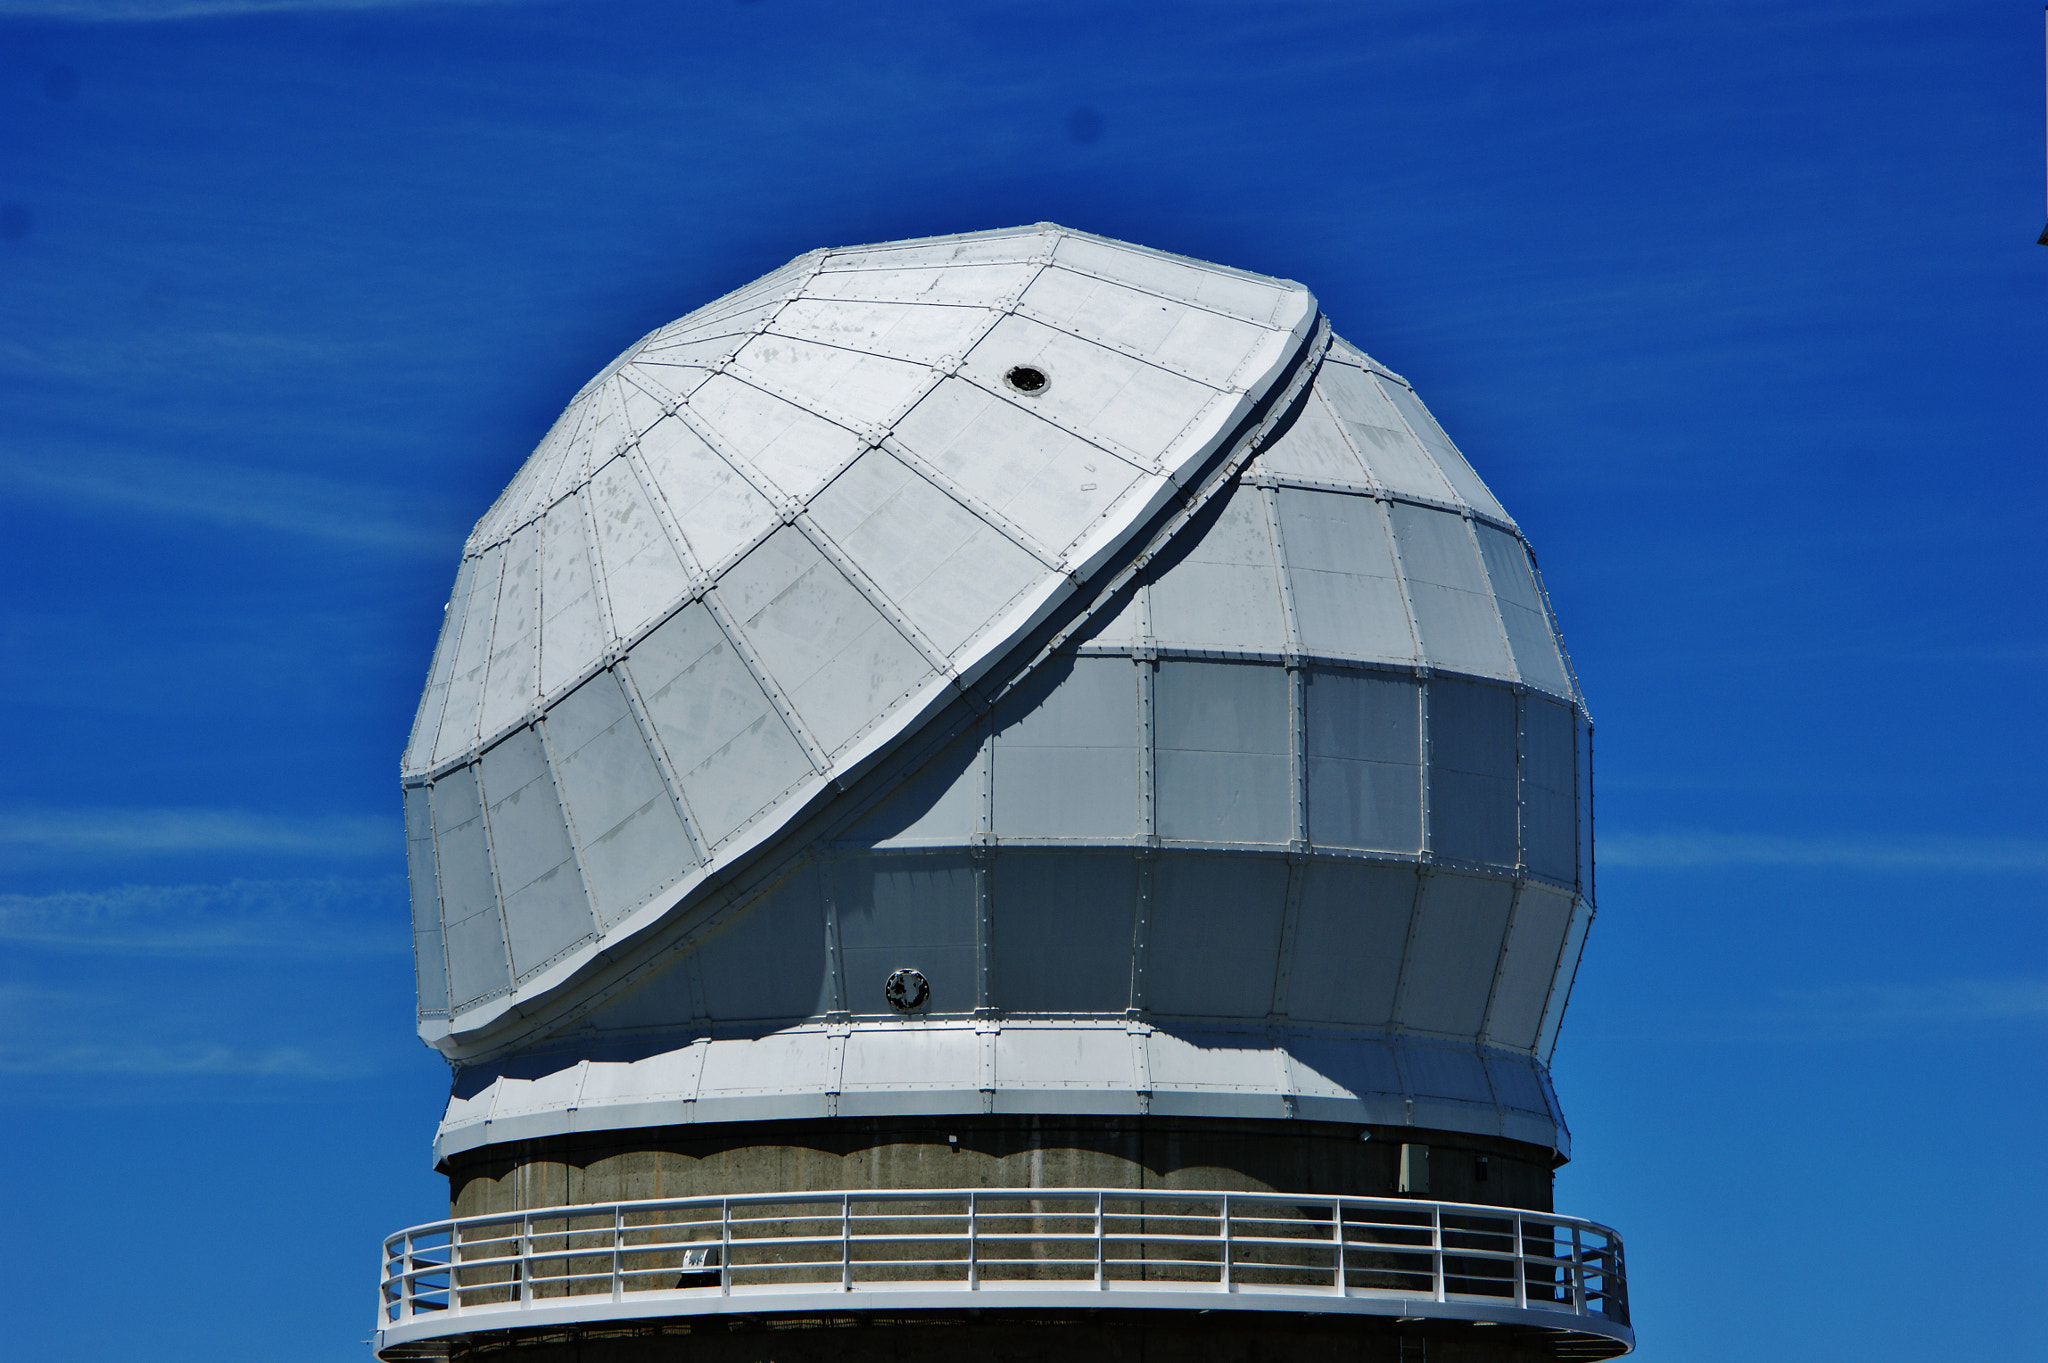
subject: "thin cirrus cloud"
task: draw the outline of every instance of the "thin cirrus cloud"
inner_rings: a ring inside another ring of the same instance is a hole
[[[1859,1031],[1951,1025],[2001,1024],[2048,1021],[2048,979],[1956,980],[1913,983],[1865,983],[1785,992],[1781,997],[1785,1015],[1823,1027],[1836,1027]]]
[[[525,0],[0,0],[0,16],[51,18],[88,22],[150,22],[223,16],[310,11],[369,11],[453,5],[496,5],[521,3]]]
[[[0,944],[51,951],[111,955],[294,958],[349,956],[397,956],[409,951],[405,881],[397,876],[363,879],[237,880],[219,884],[127,885],[104,890],[0,895]]]
[[[359,857],[389,854],[401,845],[401,832],[395,819],[349,815],[294,817],[263,814],[244,810],[196,808],[90,808],[0,811],[0,854],[85,854],[141,856],[186,853],[244,852],[321,857]]]
[[[1913,870],[2004,873],[2048,871],[2048,842],[2024,839],[1956,837],[1884,837],[1800,836],[1692,830],[1661,833],[1602,833],[1597,844],[1596,859],[1602,867],[1659,870],[1752,866],[1806,867],[1879,871]]]
[[[422,516],[397,493],[306,474],[259,469],[238,469],[164,456],[141,457],[108,452],[36,459],[0,450],[0,486],[21,495],[101,509],[112,508],[153,518],[188,521],[230,528],[264,530],[367,549],[412,554],[448,554],[459,543],[461,531],[452,518],[437,520]]]
[[[1697,1045],[1706,1040],[1742,1045],[1821,1044],[1870,1044],[1911,1036],[2035,1027],[2048,1022],[2048,978],[1952,979],[1906,982],[1861,982],[1782,991],[1742,1004],[1705,1011],[1673,1011],[1645,1015],[1641,1023],[1609,1037],[1632,1045]]]
[[[125,1039],[100,1043],[73,1043],[50,1045],[0,1040],[0,1073],[19,1076],[209,1077],[334,1079],[353,1078],[368,1072],[368,1066],[324,1057],[293,1047],[251,1049],[206,1042],[178,1045],[135,1044]]]
[[[266,1091],[263,1085],[188,1087],[204,1079],[344,1081],[376,1072],[374,1053],[346,1038],[347,1027],[328,1027],[313,1044],[246,1039],[245,1020],[223,1014],[240,998],[255,996],[232,981],[195,984],[182,992],[135,988],[136,981],[94,975],[67,983],[0,981],[0,1073],[26,1082],[8,1087],[5,1101],[18,1104],[66,1097],[116,1103],[137,1095],[136,1082],[173,1080],[173,1093],[256,1098]],[[97,1081],[82,1091],[72,1085],[77,1080]]]

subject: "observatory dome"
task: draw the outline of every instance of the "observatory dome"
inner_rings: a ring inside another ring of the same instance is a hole
[[[1412,1124],[1566,1147],[1546,1065],[1592,908],[1588,718],[1523,535],[1402,378],[1339,339],[1303,287],[1040,224],[1016,230],[814,253],[642,339],[579,392],[468,540],[403,768],[423,1034],[460,1066],[440,1152],[575,1130],[866,1113],[1178,1113]]]

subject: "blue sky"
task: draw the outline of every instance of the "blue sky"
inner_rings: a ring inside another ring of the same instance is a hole
[[[0,1147],[16,1174],[0,1267],[20,1284],[8,1346],[36,1359],[363,1360],[378,1237],[446,1206],[426,1151],[445,1076],[412,1035],[396,767],[463,537],[574,389],[633,338],[811,247],[1049,220],[1307,282],[1346,337],[1410,377],[1533,539],[1597,719],[1601,911],[1555,1065],[1579,1158],[1559,1175],[1559,1205],[1622,1229],[1649,1363],[2022,1356],[2039,1341],[2048,1067],[2048,630],[2043,607],[2044,298],[2040,8],[2028,4],[808,4],[299,3],[287,0],[0,0],[0,695],[13,722],[0,773]],[[69,1270],[113,1246],[120,1269]]]

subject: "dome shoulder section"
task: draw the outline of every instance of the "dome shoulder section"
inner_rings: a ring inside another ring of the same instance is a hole
[[[1318,313],[1302,287],[1045,226],[813,254],[645,338],[579,394],[471,537],[403,769],[407,783],[479,810],[463,845],[485,858],[466,886],[493,885],[495,936],[445,926],[451,1032],[462,1034],[519,1011],[772,836],[806,803],[890,749],[1091,579],[1129,558],[1138,532],[1170,507],[1201,504],[1225,449],[1248,442],[1283,377],[1307,373]],[[545,931],[524,922],[504,865],[535,837],[564,854],[542,873],[581,887],[566,899],[548,890]],[[440,884],[441,843],[429,839],[413,875]],[[548,798],[529,780],[497,796],[535,753]]]

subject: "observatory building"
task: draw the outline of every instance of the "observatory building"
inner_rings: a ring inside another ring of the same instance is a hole
[[[1552,1211],[1552,1177],[1570,1142],[1546,1069],[1593,910],[1589,717],[1521,532],[1402,378],[1338,338],[1302,286],[1045,225],[814,253],[641,339],[579,392],[468,540],[402,770],[423,1036],[455,1069],[433,1156],[451,1181],[450,1216],[388,1238],[375,1344],[381,1358],[745,1363],[943,1358],[1596,1360],[1632,1349],[1620,1240],[1602,1225]]]

